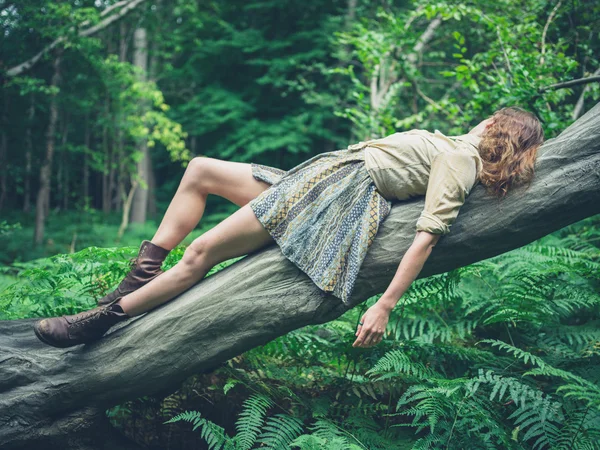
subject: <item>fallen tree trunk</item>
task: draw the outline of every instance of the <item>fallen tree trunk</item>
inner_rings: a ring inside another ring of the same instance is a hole
[[[94,430],[93,420],[105,408],[126,400],[172,388],[194,373],[208,370],[241,353],[303,326],[330,321],[349,309],[336,298],[324,294],[301,272],[284,258],[276,245],[247,257],[203,281],[176,299],[143,316],[133,319],[94,344],[65,349],[51,348],[38,341],[33,332],[33,320],[0,321],[0,447],[5,448],[58,445],[73,448],[74,430]],[[449,235],[441,239],[419,277],[442,273],[517,248],[576,221],[600,212],[600,107],[599,103],[558,137],[549,141],[540,149],[536,178],[529,189],[519,188],[500,203],[486,194],[479,184],[470,195]],[[377,237],[361,270],[353,298],[355,306],[370,296],[384,291],[415,235],[415,224],[424,204],[422,198],[396,204]]]

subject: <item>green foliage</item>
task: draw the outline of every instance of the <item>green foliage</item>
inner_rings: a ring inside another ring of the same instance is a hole
[[[536,1],[525,4],[509,0],[490,2],[483,0],[470,3],[429,1],[414,2],[414,6],[402,8],[386,4],[378,6],[374,17],[370,14],[363,15],[353,23],[353,27],[335,32],[335,42],[340,52],[350,52],[353,58],[345,67],[324,67],[322,73],[334,80],[341,76],[347,82],[334,85],[340,90],[336,114],[352,122],[354,135],[361,140],[383,136],[410,128],[439,129],[448,134],[461,134],[502,106],[518,105],[535,112],[543,122],[547,135],[553,136],[570,123],[576,97],[571,89],[545,90],[547,86],[565,80],[587,76],[599,66],[600,60],[590,49],[598,43],[591,29],[594,18],[600,13],[596,4],[587,15],[580,14],[583,5],[560,3],[553,13],[556,2]],[[596,84],[587,88],[594,100],[600,99],[600,90]],[[442,22],[431,32],[428,28],[436,19]],[[572,20],[575,14],[578,20],[567,25],[566,17]],[[578,39],[579,33],[587,33],[588,39]]]
[[[287,435],[289,448],[318,448],[377,449],[381,448],[510,449],[597,449],[600,435],[600,368],[598,328],[600,309],[598,294],[599,224],[597,215],[514,251],[444,274],[416,281],[391,315],[386,337],[380,345],[366,352],[350,347],[357,319],[362,315],[358,308],[327,324],[295,330],[267,344],[245,353],[246,369],[237,369],[227,384],[227,392],[242,385],[261,392],[279,406],[286,399],[288,417],[270,413],[253,395],[244,405],[240,418],[252,419],[253,438],[274,417],[295,421]],[[283,424],[274,429],[289,429]]]
[[[259,443],[261,448],[276,450],[286,447],[302,430],[302,423],[296,418],[283,414],[277,414],[271,417],[265,423],[265,412],[274,405],[269,398],[260,394],[255,394],[245,401],[242,411],[236,423],[237,434],[233,437],[227,436],[222,428],[212,422],[201,417],[200,413],[196,411],[187,411],[172,418],[164,423],[174,423],[182,420],[193,423],[195,429],[201,427],[202,438],[205,439],[211,450],[249,450]]]
[[[130,269],[131,260],[137,255],[140,243],[150,226],[139,230],[139,236],[134,228],[126,238],[132,245],[121,247],[100,247],[90,246],[71,254],[60,254],[47,258],[41,258],[25,262],[16,262],[8,266],[0,266],[0,320],[6,320],[30,317],[45,317],[76,313],[96,306],[97,299],[114,289]],[[182,257],[186,247],[193,239],[216,224],[215,218],[206,217],[203,228],[192,234],[180,245],[172,250],[163,264],[163,268],[167,270],[177,263]],[[239,257],[228,260],[213,267],[206,275],[209,276],[241,259]],[[18,232],[21,227],[2,225],[1,230],[6,230],[6,239],[15,238],[10,234]],[[117,225],[108,228],[106,243],[114,245]],[[97,241],[103,228],[96,224],[86,230]],[[71,233],[66,237],[72,239]],[[84,244],[87,237],[83,235]],[[82,226],[79,230],[86,228]]]
[[[543,89],[553,83],[591,75],[599,67],[597,21],[600,11],[597,2],[517,1],[506,0],[393,2],[339,1],[162,2],[147,4],[93,37],[78,37],[77,30],[99,22],[112,2],[26,0],[2,4],[3,43],[0,47],[4,70],[26,60],[55,39],[63,36],[60,86],[50,87],[56,51],[47,53],[30,71],[6,80],[1,94],[3,149],[0,153],[0,197],[11,210],[0,222],[0,275],[0,319],[71,314],[95,305],[95,299],[114,287],[126,272],[140,242],[156,229],[156,222],[130,228],[119,243],[115,238],[124,193],[135,179],[140,139],[149,142],[157,181],[155,190],[159,213],[165,210],[182,176],[180,164],[197,155],[290,168],[317,153],[344,147],[349,143],[412,128],[439,129],[448,135],[461,134],[500,107],[517,104],[538,113],[550,138],[570,123],[580,98],[586,109],[600,98],[600,84],[553,90]],[[600,223],[597,217],[579,222],[514,251],[443,274],[416,281],[393,311],[384,341],[370,350],[352,348],[357,320],[377,296],[330,323],[295,330],[241,356],[240,368],[225,367],[225,394],[248,389],[233,435],[195,410],[169,420],[191,422],[211,448],[387,449],[598,449],[600,440]],[[45,160],[49,105],[53,99],[59,104],[46,242],[37,248],[30,246],[33,224],[26,200],[33,205],[41,161]],[[148,29],[150,65],[145,82],[131,62],[133,30],[142,27]],[[232,211],[212,202],[199,230],[168,256],[164,269],[176,265],[189,241]],[[132,410],[118,406],[110,414],[122,421]],[[420,47],[427,30],[439,18],[439,25]],[[235,259],[211,269],[211,275]]]

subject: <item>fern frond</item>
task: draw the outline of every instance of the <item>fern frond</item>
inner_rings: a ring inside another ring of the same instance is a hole
[[[233,439],[226,434],[223,428],[208,420],[201,417],[201,413],[196,411],[187,411],[178,415],[163,423],[172,423],[180,421],[192,422],[194,431],[201,426],[201,436],[207,443],[210,450],[233,449],[235,446]]]
[[[303,422],[295,417],[283,414],[277,414],[268,418],[262,432],[257,439],[257,443],[263,444],[260,447],[268,450],[277,450],[287,448],[295,438],[302,434]]]
[[[267,397],[261,394],[253,394],[250,398],[246,399],[243,404],[243,409],[236,423],[236,429],[238,433],[236,435],[236,440],[242,450],[249,450],[254,444],[263,424],[267,409],[273,406],[273,402]]]
[[[402,375],[409,377],[419,379],[440,377],[436,372],[419,362],[412,361],[410,357],[401,350],[397,349],[388,352],[370,369],[365,374],[373,376],[375,380],[380,380],[392,378]]]

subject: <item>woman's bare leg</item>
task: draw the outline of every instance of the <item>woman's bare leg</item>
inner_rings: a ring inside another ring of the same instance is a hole
[[[268,188],[269,184],[255,179],[252,175],[251,164],[225,161],[217,159],[204,157],[198,157],[191,160],[176,192],[163,218],[159,227],[151,241],[164,249],[171,250],[181,242],[197,225],[203,215],[207,194],[214,194],[225,198],[240,206],[245,205],[252,199]]]
[[[131,316],[135,316],[150,310],[167,301],[189,288],[204,277],[213,266],[225,260],[244,255],[262,247],[272,242],[272,238],[256,217],[250,206],[246,205],[224,220],[218,225],[197,238],[186,250],[183,257],[179,263],[144,286],[122,298],[119,302],[124,312]]]

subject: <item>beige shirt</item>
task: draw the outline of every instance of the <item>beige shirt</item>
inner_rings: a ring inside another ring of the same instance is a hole
[[[396,133],[381,139],[371,140],[348,146],[349,149],[365,148],[365,165],[375,184],[378,191],[388,200],[405,200],[418,196],[425,195],[425,207],[416,224],[417,231],[427,231],[434,234],[447,234],[467,196],[478,180],[483,164],[477,148],[481,138],[473,133],[457,136],[446,136],[437,130],[433,133],[416,129],[400,133]]]

